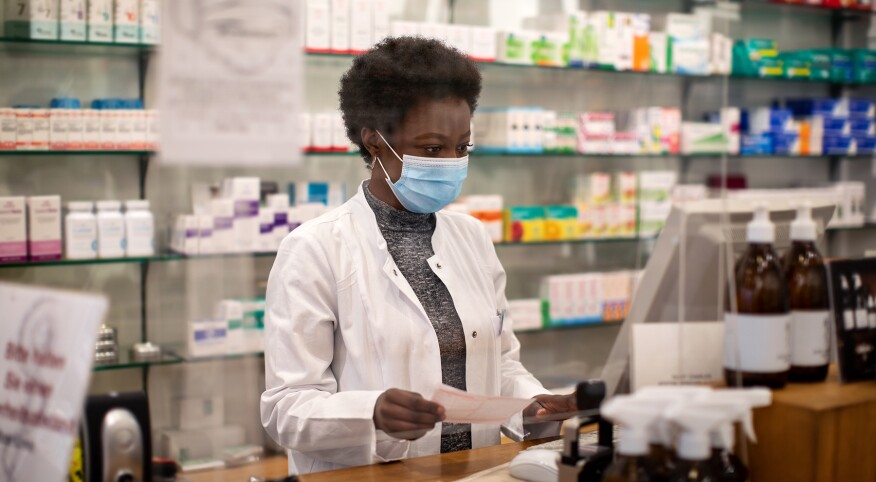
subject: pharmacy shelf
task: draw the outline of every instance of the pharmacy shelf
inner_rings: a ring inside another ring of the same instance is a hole
[[[80,156],[84,157],[101,156],[139,156],[152,155],[154,151],[144,150],[0,150],[0,157],[41,156]]]
[[[130,354],[130,346],[120,352],[118,361],[114,362],[95,364],[92,371],[98,372],[160,366],[200,363],[215,361],[228,361],[240,359],[259,357],[263,357],[263,352],[260,351],[202,357],[186,357],[180,354],[183,351],[171,348],[164,352],[160,359],[152,360],[132,360]]]
[[[862,15],[870,15],[876,13],[871,7],[863,8],[840,7],[803,3],[794,3],[777,0],[741,0],[745,6],[770,6],[782,8],[786,8],[790,10],[811,11],[817,11],[830,13],[833,12],[839,12]]]
[[[515,247],[542,246],[571,245],[586,244],[602,244],[625,243],[644,241],[650,241],[657,237],[644,237],[626,236],[624,237],[610,237],[592,238],[573,240],[555,240],[531,242],[498,242],[493,244],[498,248]]]
[[[527,157],[552,158],[589,158],[596,159],[615,158],[619,159],[634,158],[700,158],[720,158],[723,154],[717,153],[673,154],[620,154],[604,153],[600,154],[594,153],[589,154],[562,152],[526,153],[473,150],[469,153],[471,157],[482,158]],[[766,155],[727,155],[732,159],[747,159],[751,158],[774,159],[828,159],[839,157],[854,159],[872,159],[876,156],[869,154],[849,156],[819,155],[806,156],[774,154]],[[309,156],[350,157],[359,156],[358,152],[308,152],[304,155]]]
[[[135,257],[103,258],[79,260],[66,259],[43,261],[20,261],[5,263],[0,263],[0,269],[7,268],[19,268],[69,266],[115,264],[139,264],[198,260],[234,259],[249,258],[272,258],[276,257],[276,252],[256,252],[254,253],[234,253],[199,255],[190,256],[173,253],[166,253],[149,257]],[[593,238],[574,240],[536,242],[522,243],[496,243],[496,247],[515,246],[538,246],[587,244],[624,243],[654,239],[646,237],[641,238],[631,237],[614,237],[612,238]]]
[[[515,334],[526,335],[541,333],[555,331],[562,331],[599,328],[616,327],[622,324],[623,320],[611,321],[600,321],[591,322],[543,326],[539,328],[520,330],[514,330]]]
[[[10,50],[44,51],[49,52],[60,51],[66,53],[75,53],[81,51],[88,54],[124,55],[155,50],[158,46],[141,44],[129,44],[110,42],[97,42],[64,40],[56,39],[52,40],[19,38],[4,36],[0,36],[0,48]]]
[[[829,227],[826,231],[830,233],[849,232],[863,232],[872,230],[876,229],[876,222],[871,221],[859,226],[845,226]]]

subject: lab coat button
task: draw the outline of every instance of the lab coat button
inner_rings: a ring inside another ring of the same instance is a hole
[[[478,334],[477,331],[473,331],[472,333],[472,337],[475,338],[477,338]]]
[[[395,276],[398,276],[397,270],[395,269],[393,269],[393,272]]]
[[[436,265],[438,269],[441,269],[442,267],[443,266],[439,263],[436,264]]]

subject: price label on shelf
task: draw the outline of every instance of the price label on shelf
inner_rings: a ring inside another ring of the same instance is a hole
[[[172,164],[240,166],[289,165],[301,159],[297,130],[301,111],[303,78],[300,2],[281,0],[243,0],[235,2],[220,0],[174,0],[163,3],[162,49],[159,56],[158,85],[161,148],[159,158],[161,162]]]

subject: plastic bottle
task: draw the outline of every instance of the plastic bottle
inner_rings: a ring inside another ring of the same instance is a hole
[[[602,404],[600,414],[606,418],[620,425],[620,436],[615,460],[607,469],[602,482],[643,482],[666,481],[659,474],[649,457],[649,441],[651,437],[651,426],[661,418],[662,409],[656,404],[650,404],[643,400],[638,400],[630,396],[617,396]]]
[[[97,232],[96,219],[93,213],[93,202],[68,202],[68,213],[65,217],[64,229],[65,237],[65,258],[70,259],[94,259],[97,255]]]
[[[744,482],[748,480],[749,470],[742,461],[732,451],[735,445],[735,430],[733,422],[740,424],[749,440],[756,443],[752,409],[769,406],[772,401],[772,394],[768,389],[760,388],[748,389],[725,389],[713,391],[697,402],[710,406],[724,409],[733,419],[718,427],[712,434],[712,454],[711,461],[718,478],[723,482]]]
[[[149,209],[150,205],[148,200],[130,200],[125,202],[126,211],[124,215],[125,222],[126,242],[126,256],[131,257],[144,257],[154,255],[154,219],[152,214]]]
[[[720,481],[711,462],[711,450],[710,433],[723,423],[727,422],[728,416],[724,411],[688,404],[679,404],[665,412],[666,417],[681,428],[677,447],[678,461],[674,470],[670,477],[670,482],[716,482]]]
[[[830,319],[827,274],[823,259],[815,244],[817,235],[815,223],[811,217],[811,205],[805,204],[798,209],[797,217],[791,224],[791,238],[792,244],[784,259],[784,270],[789,292],[791,313],[791,336],[789,380],[796,382],[821,382],[827,377],[830,355]]]
[[[725,378],[728,385],[736,387],[741,380],[741,386],[766,386],[772,388],[781,388],[785,386],[790,368],[790,314],[787,284],[772,245],[775,239],[775,228],[769,217],[769,213],[765,206],[759,206],[747,228],[748,249],[736,266],[735,275],[736,306],[739,313],[733,313],[729,295],[727,306],[725,340]]]
[[[856,325],[855,320],[854,299],[848,282],[846,276],[841,274],[839,277],[840,279],[841,289],[840,287],[842,301],[841,305],[843,310],[843,326],[845,331],[850,331],[854,330]]]
[[[98,238],[97,249],[98,257],[105,258],[123,257],[125,253],[125,222],[120,210],[121,203],[115,200],[97,201],[97,228]]]

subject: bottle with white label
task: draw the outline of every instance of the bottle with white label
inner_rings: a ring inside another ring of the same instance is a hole
[[[855,300],[846,277],[845,275],[841,274],[839,276],[840,282],[841,306],[843,313],[843,327],[844,331],[853,331],[855,328]]]
[[[755,211],[753,220],[748,224],[747,231],[748,248],[735,267],[735,296],[737,313],[733,313],[733,307],[729,295],[725,323],[725,379],[728,386],[764,386],[772,388],[781,388],[785,386],[790,368],[790,313],[787,284],[776,254],[773,249],[775,238],[775,227],[769,218],[769,212],[765,206],[758,206]]]
[[[124,216],[125,220],[126,242],[126,255],[129,257],[145,257],[154,255],[154,219],[152,214],[149,209],[150,205],[149,200],[129,200],[125,202],[126,211]]]
[[[798,209],[797,217],[791,225],[791,238],[792,244],[783,261],[784,269],[789,292],[791,313],[791,366],[788,380],[795,382],[820,382],[827,378],[830,354],[830,319],[827,274],[823,259],[815,244],[817,236],[815,223],[812,218],[810,205],[804,205]]]
[[[65,217],[64,229],[65,239],[65,258],[70,259],[94,259],[97,254],[97,234],[96,219],[93,213],[93,202],[68,202],[68,213]]]
[[[97,201],[97,228],[98,238],[97,249],[99,258],[112,258],[123,257],[125,253],[126,242],[125,237],[125,221],[123,216],[120,211],[121,202],[115,200]]]

